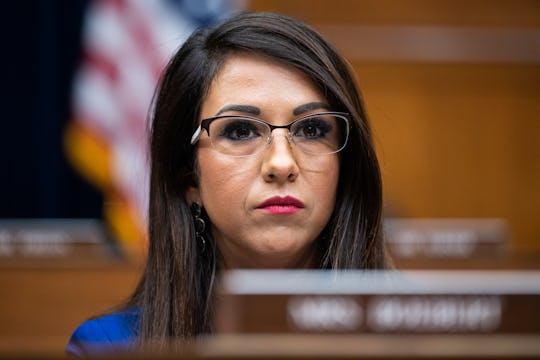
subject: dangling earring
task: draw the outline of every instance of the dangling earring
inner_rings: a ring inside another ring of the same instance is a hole
[[[205,221],[201,217],[201,207],[197,202],[193,202],[191,206],[191,211],[193,218],[195,229],[196,238],[201,247],[201,252],[204,253],[205,249],[206,242],[203,235],[206,227]]]

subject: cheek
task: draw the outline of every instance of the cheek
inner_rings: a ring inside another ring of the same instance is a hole
[[[315,167],[310,169],[305,167],[303,171],[310,184],[313,194],[319,194],[322,201],[333,203],[335,199],[339,177],[339,159],[336,157],[326,159],[324,163],[320,163]]]
[[[337,192],[337,188],[339,176],[339,167],[335,167],[330,170],[326,173],[327,175],[323,177],[324,180],[318,184],[321,188],[316,191],[316,193],[326,194],[325,198],[327,201],[326,205],[330,213],[333,211]]]
[[[199,187],[202,204],[210,215],[222,208],[226,209],[231,207],[235,204],[239,204],[243,203],[247,189],[253,180],[254,172],[248,161],[240,162],[236,159],[222,157],[210,150],[201,150],[198,157],[199,163]]]

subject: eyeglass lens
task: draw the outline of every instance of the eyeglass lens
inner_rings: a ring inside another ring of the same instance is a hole
[[[272,129],[267,123],[255,119],[240,117],[227,117],[214,120],[210,125],[209,131],[212,144],[219,152],[230,155],[237,156],[249,155],[260,151],[271,141]],[[341,150],[347,141],[348,131],[348,124],[346,119],[342,116],[330,114],[317,114],[296,121],[289,125],[290,140],[304,152],[316,154],[330,154]]]

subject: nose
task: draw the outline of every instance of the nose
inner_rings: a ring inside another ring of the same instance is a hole
[[[289,181],[295,181],[299,172],[299,167],[297,162],[288,130],[284,129],[277,129],[272,132],[268,148],[265,152],[261,171],[265,181],[270,182],[278,182],[283,183]]]

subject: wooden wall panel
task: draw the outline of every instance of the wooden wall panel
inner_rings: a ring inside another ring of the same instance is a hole
[[[338,23],[368,24],[383,25],[412,24],[423,25],[430,24],[472,26],[515,26],[536,27],[540,26],[540,2],[533,0],[517,0],[513,1],[501,0],[478,0],[474,1],[466,0],[403,0],[399,1],[391,0],[294,0],[290,1],[276,0],[246,0],[248,10],[258,11],[275,11],[291,15],[313,24]]]
[[[329,38],[351,63],[357,75],[376,136],[377,148],[382,163],[387,214],[410,217],[500,217],[508,220],[513,248],[516,252],[540,252],[540,219],[537,208],[540,203],[540,88],[540,3],[535,1],[439,1],[419,0],[411,1],[339,0],[334,1],[314,0],[279,1],[275,0],[252,0],[247,2],[250,10],[276,11],[295,16],[309,23]],[[462,52],[457,54],[439,44],[416,43],[417,51],[398,58],[391,53],[400,29],[416,29],[425,35],[430,35],[430,27],[445,30],[440,33],[459,33],[461,37],[449,39],[447,46],[454,46]],[[365,34],[366,26],[369,31],[384,29],[386,35],[371,42],[371,46],[385,49],[363,49],[362,38],[354,36]],[[447,51],[448,59],[436,53],[437,49]],[[459,40],[466,42],[469,49],[459,46]],[[350,30],[350,38],[342,38]]]
[[[537,246],[540,234],[535,207],[540,203],[540,165],[540,148],[537,143],[540,126],[535,115],[540,109],[540,87],[532,84],[540,84],[540,67],[468,65],[383,65],[355,64],[365,93],[367,105],[376,134],[378,150],[382,165],[388,211],[396,216],[430,217],[500,217],[508,219],[514,245],[523,249]]]

